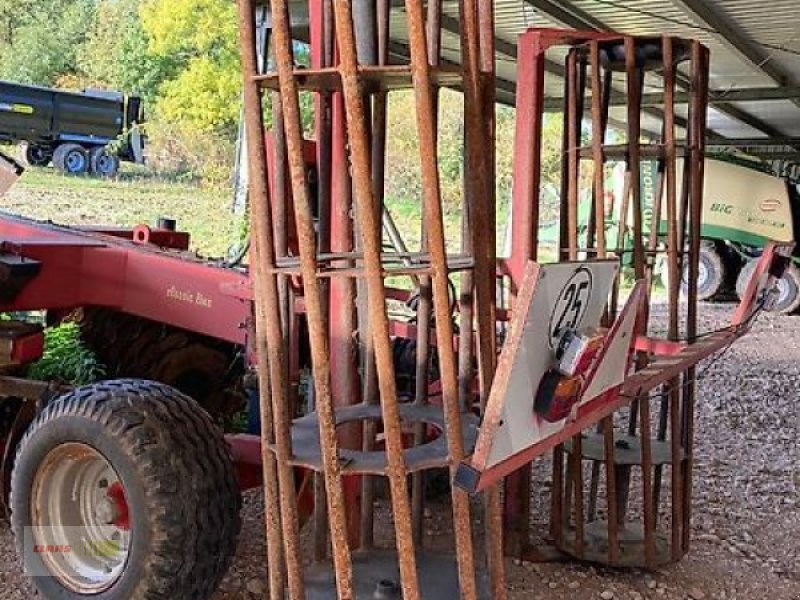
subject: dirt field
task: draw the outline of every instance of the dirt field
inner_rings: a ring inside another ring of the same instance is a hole
[[[699,387],[695,489],[694,545],[691,554],[679,564],[653,572],[601,569],[576,563],[548,564],[507,563],[512,599],[629,599],[800,600],[800,410],[797,403],[800,390],[800,317],[772,317],[767,315],[758,320],[752,333],[738,343],[706,373]],[[245,500],[243,533],[235,561],[214,600],[263,597],[265,593],[263,509],[260,493],[247,493]],[[47,195],[48,184],[36,182],[13,191],[4,206],[39,216],[63,215],[66,222],[99,221],[98,217],[120,212],[103,192],[86,192],[67,182],[67,194]],[[0,600],[18,600],[36,597],[20,571],[7,524],[0,522]],[[181,212],[187,221],[204,221],[195,217],[198,206],[218,206],[208,194],[183,190]],[[721,326],[730,311],[730,305],[703,305],[701,331]],[[434,513],[427,528],[430,537],[440,543],[447,538],[447,525]],[[164,198],[154,193],[137,196],[146,199],[148,209],[155,217]],[[130,224],[131,207],[125,207],[123,215],[105,221]],[[208,230],[225,219],[218,215],[201,224]],[[223,239],[214,239],[204,247],[216,250],[223,248]]]

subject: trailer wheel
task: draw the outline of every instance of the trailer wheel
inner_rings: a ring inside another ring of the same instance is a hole
[[[727,275],[727,265],[713,243],[703,243],[700,248],[697,287],[698,301],[712,300],[725,291],[725,287]],[[680,292],[685,296],[688,292],[688,265],[684,265],[680,286]],[[669,274],[665,261],[660,275],[662,284],[669,291]]]
[[[111,153],[103,146],[92,148],[89,153],[90,159],[90,169],[92,173],[102,177],[112,178],[117,176],[120,165],[120,160],[115,154]]]
[[[38,167],[45,167],[50,163],[53,157],[53,153],[52,148],[34,144],[28,144],[25,146],[24,155],[25,161],[28,165]]]
[[[67,143],[58,146],[54,152],[53,157],[53,163],[56,169],[70,175],[78,175],[87,173],[90,166],[89,154],[86,149],[77,144]]]
[[[712,300],[723,291],[726,278],[726,266],[715,245],[703,243],[700,248],[698,268],[697,295],[699,301]],[[683,294],[688,294],[688,265],[685,265],[680,288]]]
[[[800,269],[795,263],[791,263],[787,268],[777,284],[777,297],[770,312],[785,315],[791,314],[800,309]],[[741,298],[753,274],[759,258],[753,258],[746,263],[741,270],[737,279],[736,286],[737,297]]]
[[[28,575],[44,598],[63,600],[126,600],[134,598],[205,599],[211,595],[223,576],[233,555],[240,526],[239,511],[241,500],[229,454],[220,430],[194,401],[166,385],[140,380],[116,380],[79,388],[51,403],[32,423],[18,450],[11,483],[12,529]]]

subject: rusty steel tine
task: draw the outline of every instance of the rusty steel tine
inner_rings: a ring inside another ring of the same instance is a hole
[[[584,559],[584,511],[583,488],[583,477],[582,436],[579,434],[574,437],[571,469],[574,488],[575,534],[575,548],[576,556],[580,559]]]
[[[325,490],[325,482],[323,473],[314,473],[314,487],[313,491],[314,495],[313,530],[313,555],[314,561],[318,563],[323,561],[327,558],[328,552],[328,536],[327,534],[329,525],[326,511],[324,507],[327,505]]]
[[[461,54],[464,77],[464,110],[465,116],[464,149],[467,172],[464,178],[464,193],[462,197],[461,248],[465,255],[473,254],[476,271],[478,267],[478,260],[473,234],[479,228],[476,218],[477,204],[474,199],[483,191],[475,177],[481,177],[481,167],[477,165],[476,154],[473,148],[476,139],[485,128],[481,121],[476,132],[474,116],[477,108],[474,104],[477,94],[475,72],[479,58],[479,50],[475,45],[475,5],[467,0],[462,0],[459,4]],[[459,401],[464,411],[472,409],[473,357],[476,336],[474,330],[476,307],[475,286],[476,280],[472,273],[463,273],[461,280],[459,302],[459,337],[458,360]]]
[[[496,232],[495,163],[496,143],[495,92],[494,2],[490,0],[478,0],[479,41],[481,57],[481,69],[483,78],[481,118],[485,125],[484,146],[490,150],[482,154],[486,168],[485,189],[482,194],[485,201],[480,213],[476,217],[477,222],[486,219],[487,229],[483,236],[483,248],[473,242],[476,248],[485,253],[485,261],[474,274],[478,278],[479,338],[479,364],[485,364],[481,369],[481,409],[483,413],[496,368],[496,281]],[[486,554],[493,599],[504,600],[508,595],[504,557],[503,520],[503,503],[500,483],[487,489],[485,503],[485,516]],[[524,487],[527,495],[526,504],[530,505],[530,478]]]
[[[616,248],[619,253],[624,249],[627,221],[630,210],[630,189],[631,185],[630,170],[630,163],[628,162],[626,166],[626,171],[624,176],[623,191],[620,203],[619,224]],[[609,319],[613,321],[616,317],[618,310],[619,282],[619,277],[614,282],[611,296],[611,300],[609,310]],[[623,256],[619,254],[620,258]]]
[[[287,210],[288,204],[286,195],[287,179],[286,149],[281,108],[277,93],[273,97],[273,125],[272,132],[274,165],[272,175],[274,184],[270,192],[270,203],[273,213],[272,230],[274,234],[275,257],[285,257],[288,253],[288,225]],[[292,326],[291,295],[288,279],[282,277],[277,280],[281,323],[284,347],[289,347]],[[285,393],[290,407],[296,406],[295,392],[289,382],[289,374],[292,368],[287,360],[285,365],[286,371],[282,381],[285,388]]]
[[[662,443],[666,441],[668,423],[669,409],[668,393],[659,395],[658,412],[658,418],[656,436],[656,440]],[[653,508],[655,512],[656,525],[660,517],[660,512],[663,481],[663,475],[664,465],[660,463],[654,467]]]
[[[492,14],[490,1],[484,0],[482,10],[477,6],[475,0],[465,0],[461,3],[462,19],[462,63],[464,70],[464,91],[467,159],[470,176],[465,179],[466,191],[465,197],[472,214],[471,230],[471,245],[475,263],[472,280],[477,308],[477,344],[481,410],[485,407],[495,368],[496,359],[495,338],[495,296],[493,287],[496,258],[494,235],[486,235],[486,231],[494,231],[493,184],[491,177],[493,173],[494,153],[490,139],[493,126],[486,123],[485,116],[494,110],[494,104],[484,104],[481,69],[487,57],[481,54],[481,41],[487,37],[493,38],[493,31],[488,33],[478,23],[479,12]],[[487,559],[494,599],[500,600],[507,596],[502,551],[502,506],[498,486],[494,486],[486,493],[486,511]],[[471,329],[472,323],[468,320],[467,325]],[[493,76],[493,67],[489,74]]]
[[[433,68],[440,64],[441,56],[442,24],[441,26],[442,14],[442,4],[441,0],[428,0],[427,5],[426,28],[428,57],[429,63]]]
[[[676,169],[675,111],[675,84],[674,39],[665,35],[662,39],[664,63],[664,127],[666,206],[667,210],[667,261],[669,288],[668,293],[668,338],[675,341],[679,335],[679,290],[680,280],[678,255]],[[672,515],[671,556],[673,560],[679,560],[681,553],[681,533],[683,525],[682,484],[682,437],[680,431],[680,380],[676,378],[667,384],[670,390],[668,394],[670,433],[671,467],[671,511]]]
[[[553,449],[551,500],[550,531],[550,535],[556,545],[560,545],[563,541],[562,534],[564,530],[562,526],[563,512],[563,492],[564,480],[563,473],[564,451],[562,445],[558,445]]]
[[[466,178],[466,184],[473,189],[465,195],[471,208],[472,218],[470,233],[472,237],[471,244],[475,262],[473,281],[477,303],[478,363],[481,394],[481,408],[485,405],[494,372],[496,359],[495,340],[495,312],[493,287],[496,257],[496,248],[488,243],[493,239],[485,233],[494,229],[489,201],[492,197],[488,193],[491,172],[488,165],[494,162],[494,154],[487,145],[484,115],[494,110],[494,106],[484,106],[481,79],[480,33],[478,23],[478,8],[474,0],[464,0],[462,4],[464,15],[462,21],[462,46],[464,73],[467,154],[470,176]]]
[[[315,95],[315,127],[317,170],[317,213],[319,217],[318,238],[318,249],[320,253],[331,252],[333,229],[333,94],[327,91]],[[319,29],[316,41],[321,47],[317,54],[317,63],[311,66],[318,68],[332,67],[333,53],[330,7],[330,0],[310,0],[311,5],[316,4],[320,15],[320,22],[313,25]],[[315,473],[314,478],[314,549],[315,559],[320,560],[327,552],[327,517],[324,513],[325,502],[324,496],[320,496],[321,503],[315,500],[324,488],[324,481]],[[334,282],[325,280],[322,284],[323,296],[323,306],[327,322],[331,324],[331,312],[335,305],[333,298]],[[343,378],[350,378],[350,370],[343,370]],[[337,396],[336,384],[332,382],[332,395]],[[331,361],[337,351],[331,348]],[[310,5],[309,9],[312,13],[314,8]],[[335,337],[332,330],[331,338]]]
[[[362,240],[364,251],[364,265],[368,289],[371,335],[373,339],[380,391],[387,459],[387,474],[389,478],[401,580],[404,598],[412,600],[420,597],[411,523],[411,517],[407,494],[406,472],[400,420],[397,401],[392,354],[389,344],[389,323],[386,311],[386,300],[381,264],[380,223],[377,219],[371,179],[369,136],[365,115],[364,99],[360,87],[350,0],[337,0],[334,4],[338,47],[340,52],[340,69],[349,131],[357,212],[362,224]]]
[[[573,466],[573,457],[570,453],[566,458],[566,475],[564,485],[562,504],[562,530],[567,531],[573,516],[572,512],[574,480],[572,468]]]
[[[617,564],[619,557],[619,528],[620,524],[617,500],[617,490],[615,456],[614,433],[613,417],[604,418],[602,423],[604,438],[605,467],[606,471],[606,500],[608,516],[608,529],[609,561],[611,565]]]
[[[437,348],[439,358],[451,475],[455,475],[458,462],[464,457],[465,451],[461,437],[461,415],[458,397],[455,356],[452,347],[453,326],[451,321],[448,285],[448,279],[438,166],[434,156],[429,156],[436,149],[435,120],[435,108],[431,86],[430,66],[428,62],[423,7],[417,0],[406,0],[411,66],[417,110],[417,122],[420,151],[424,212],[429,228],[429,249],[432,267],[433,302],[436,326]],[[474,556],[471,537],[469,500],[465,492],[455,487],[452,492],[454,530],[462,598],[471,599],[477,597]]]
[[[587,503],[587,507],[586,516],[587,522],[591,522],[596,519],[597,511],[597,502],[599,495],[599,484],[601,464],[599,461],[592,461],[591,468],[590,478],[589,497]]]
[[[293,72],[293,57],[288,6],[286,0],[271,0],[276,63],[280,84],[292,185],[294,210],[299,242],[302,274],[310,339],[316,400],[320,434],[337,587],[340,597],[349,598],[353,596],[351,557],[348,548],[343,487],[337,453],[337,440],[330,385],[329,351],[320,294],[319,280],[316,276],[316,239],[308,189],[306,183],[302,147],[302,127],[299,108],[298,88]],[[302,598],[303,594],[292,597]]]
[[[690,108],[690,122],[691,132],[688,162],[691,166],[691,187],[690,252],[687,322],[687,338],[694,339],[697,333],[697,281],[700,244],[704,174],[705,145],[708,92],[708,50],[697,41],[691,41],[691,68],[692,94]],[[688,551],[690,535],[691,509],[694,432],[694,409],[695,379],[696,368],[692,367],[687,373],[687,385],[684,392],[686,421],[685,428],[686,449],[685,472],[683,487],[684,514],[683,545],[684,552]]]
[[[630,189],[633,217],[633,235],[634,269],[636,279],[641,279],[644,275],[644,256],[642,244],[642,218],[640,174],[641,102],[641,90],[640,77],[643,77],[636,62],[636,54],[635,41],[627,36],[624,41],[625,51],[626,77],[626,89],[628,100],[627,108],[628,146],[628,153],[630,164]]]
[[[568,131],[567,158],[567,234],[568,260],[577,260],[578,234],[578,195],[580,164],[578,155],[580,140],[580,126],[582,119],[582,115],[579,110],[579,97],[583,95],[578,86],[578,67],[577,63],[578,53],[574,50],[569,53],[567,61],[567,76],[571,81],[571,93],[567,100],[568,105],[567,118],[569,122]]]
[[[251,215],[255,264],[252,272],[256,293],[255,311],[262,423],[262,454],[265,473],[266,526],[271,529],[267,534],[270,569],[270,592],[273,599],[283,598],[283,560],[280,540],[270,540],[281,526],[290,593],[299,599],[304,593],[297,535],[298,525],[293,474],[288,462],[291,453],[291,444],[286,409],[288,404],[283,383],[286,361],[283,344],[268,343],[282,338],[277,281],[269,271],[274,259],[274,249],[268,181],[265,162],[266,152],[260,91],[251,79],[258,72],[256,51],[255,6],[253,0],[239,0],[239,17],[245,111],[245,122],[249,155]],[[277,456],[270,456],[269,446],[274,436]]]
[[[642,463],[642,490],[645,549],[646,564],[651,567],[655,567],[655,556],[656,550],[655,541],[655,524],[653,498],[652,469],[651,427],[650,414],[650,401],[649,396],[643,396],[640,402],[640,415],[641,419],[640,430],[641,455]]]
[[[374,95],[373,105],[372,140],[372,176],[376,207],[381,209],[381,219],[383,209],[385,189],[386,130],[387,126],[388,95],[384,89]],[[374,503],[376,478],[365,474],[362,478],[361,531],[361,547],[371,547],[374,540]],[[383,65],[388,64],[388,53],[390,14],[390,0],[378,0],[375,7],[376,17],[377,51],[376,56],[378,64]],[[374,360],[370,359],[367,364],[364,400],[369,403],[378,403],[377,377]],[[373,450],[377,429],[375,422],[369,421],[363,425],[363,450],[368,451]],[[367,354],[372,355],[372,345],[370,335],[366,341],[369,348]]]
[[[428,404],[428,377],[430,362],[431,283],[428,276],[420,276],[418,280],[418,299],[416,311],[417,329],[415,371],[415,403]],[[430,0],[427,5],[426,29],[428,46],[428,57],[432,67],[438,66],[441,53],[441,21],[442,13],[441,0]],[[412,518],[415,540],[419,546],[423,543],[424,494],[424,473],[420,472],[412,475]],[[414,444],[418,445],[424,442],[426,433],[424,424],[419,424],[415,427]],[[425,220],[422,218],[420,228],[422,250],[427,244],[427,230]],[[434,114],[438,117],[438,88],[434,88]],[[438,118],[433,131],[438,136]]]
[[[571,104],[574,93],[574,79],[571,74],[569,56],[566,62],[565,75],[563,82],[563,110],[564,116],[562,124],[562,136],[559,205],[559,232],[558,251],[559,261],[569,260],[567,248],[569,236],[569,223],[566,216],[568,211],[569,179],[570,175],[568,158],[573,122],[571,115],[574,108]]]
[[[603,259],[606,255],[606,246],[604,226],[605,222],[604,196],[605,192],[603,147],[604,139],[601,72],[599,45],[598,41],[591,41],[590,47],[592,105],[591,109],[592,119],[593,188],[595,203],[595,225],[596,229],[595,242],[597,246],[597,258]],[[590,248],[593,244],[587,244]]]

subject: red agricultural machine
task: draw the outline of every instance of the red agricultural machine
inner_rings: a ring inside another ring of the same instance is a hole
[[[44,598],[209,598],[227,569],[239,532],[240,489],[264,485],[270,598],[506,598],[504,553],[535,560],[559,554],[611,565],[653,567],[680,559],[689,548],[696,364],[740,337],[768,303],[790,247],[769,245],[730,327],[705,334],[697,331],[697,279],[708,66],[708,51],[696,41],[555,30],[529,30],[519,37],[511,256],[497,258],[495,238],[494,40],[491,2],[458,1],[460,65],[441,60],[446,31],[441,1],[407,0],[399,13],[389,1],[272,0],[267,8],[239,0],[249,166],[251,245],[248,265],[205,261],[188,253],[189,238],[166,220],[153,229],[70,228],[9,216],[0,217],[0,311],[45,310],[52,322],[78,314],[87,341],[117,378],[72,390],[19,377],[25,365],[41,355],[42,333],[37,328],[6,321],[2,329],[5,375],[0,379],[3,492],[26,570]],[[405,88],[414,95],[422,184],[419,248],[384,245],[386,142],[393,94]],[[538,264],[542,129],[547,61],[563,60],[564,133],[558,262]],[[439,177],[437,114],[440,109],[463,111],[465,127],[463,208],[458,239],[446,238]],[[622,154],[627,167],[626,191],[618,214],[631,215],[634,244],[624,248],[605,238],[607,214],[602,201],[594,201],[591,227],[579,233],[576,210],[582,185],[602,200],[606,162]],[[643,236],[639,173],[645,159],[659,164],[657,204],[669,218],[666,242]],[[641,144],[641,90],[646,77],[663,83],[662,138]],[[424,525],[436,505],[425,484],[446,472],[452,535],[430,536]],[[657,253],[665,253],[673,285],[659,322],[650,320],[652,271]],[[237,408],[249,392],[259,433],[224,436],[214,421]],[[627,91],[626,143],[615,148],[606,144],[611,90]],[[690,80],[689,117],[677,125],[674,91],[679,71]],[[312,94],[315,110],[314,139],[304,139],[299,94]],[[293,56],[298,43],[310,44],[312,65],[298,69]],[[442,86],[464,92],[458,106],[440,106]],[[630,251],[634,285],[625,284],[620,257]],[[685,303],[677,287],[684,264],[691,274]],[[273,131],[264,131],[264,96],[271,97]],[[676,157],[684,156],[682,195],[676,195]],[[547,454],[553,469],[532,472],[533,460]],[[547,505],[534,504],[544,480],[549,479]],[[542,531],[530,531],[538,514],[549,515]],[[258,36],[256,14],[270,27]]]

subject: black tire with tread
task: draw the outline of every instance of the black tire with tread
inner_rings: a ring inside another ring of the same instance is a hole
[[[81,145],[73,143],[66,143],[58,146],[54,151],[52,161],[55,168],[63,173],[70,175],[77,175],[86,174],[90,167],[90,161],[88,151]],[[82,153],[84,159],[82,168],[78,170],[72,170],[68,167],[66,162],[69,155],[76,152]]]
[[[90,597],[94,600],[203,600],[210,597],[223,577],[235,551],[240,525],[241,498],[230,456],[221,431],[195,401],[166,385],[144,380],[113,380],[79,388],[53,401],[32,423],[19,447],[12,477],[12,528],[21,554],[24,528],[30,524],[30,493],[37,467],[50,450],[67,441],[87,442],[103,454],[117,472],[126,490],[132,525],[132,540],[126,569],[110,589]],[[63,588],[55,577],[34,577],[33,582],[47,600],[75,600],[89,597]]]
[[[698,285],[697,294],[698,301],[710,301],[714,299],[723,292],[726,280],[727,266],[715,245],[713,244],[704,243],[700,249],[699,261],[701,261],[706,270],[707,276],[707,280],[703,286]],[[681,289],[683,294],[688,293],[688,277],[685,269],[681,284]]]
[[[45,167],[50,163],[53,157],[53,152],[51,148],[33,144],[26,144],[24,148],[24,155],[25,161],[28,165],[38,167]]]
[[[115,178],[118,174],[120,164],[120,160],[115,154],[109,153],[106,147],[100,146],[90,148],[89,155],[89,164],[90,172],[95,175],[100,177]],[[102,160],[111,161],[103,166]]]

